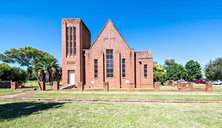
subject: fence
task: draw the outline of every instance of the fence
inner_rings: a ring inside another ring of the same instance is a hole
[[[0,88],[11,88],[11,81],[0,81]]]

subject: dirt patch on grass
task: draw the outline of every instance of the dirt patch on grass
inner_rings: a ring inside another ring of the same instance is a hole
[[[16,94],[8,95],[0,96],[0,99],[19,99],[30,96],[35,95],[40,93],[42,92],[33,92],[31,93],[24,93]]]
[[[24,100],[39,101],[57,101],[72,102],[80,101],[85,102],[142,102],[157,103],[220,103],[221,105],[222,101],[178,101],[162,100],[109,100],[105,99],[107,100],[99,99],[100,100],[96,99],[62,99],[46,98],[23,98],[20,100]]]

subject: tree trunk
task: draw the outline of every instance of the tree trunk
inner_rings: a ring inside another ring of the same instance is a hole
[[[38,77],[36,76],[38,84],[40,89],[42,90],[40,83],[40,81]]]

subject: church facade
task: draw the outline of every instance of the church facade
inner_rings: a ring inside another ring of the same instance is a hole
[[[109,82],[109,88],[129,88],[129,83],[133,84],[135,88],[148,88],[153,87],[153,59],[152,55],[151,50],[139,52],[135,52],[132,47],[131,49],[114,25],[111,20],[108,20],[104,27],[92,45],[91,44],[91,34],[89,30],[86,26],[81,19],[62,19],[62,79],[63,85],[73,84],[73,85],[77,86],[79,82],[83,82],[84,86],[97,87],[103,87],[103,82]]]

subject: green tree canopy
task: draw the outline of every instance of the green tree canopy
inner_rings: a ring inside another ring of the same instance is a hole
[[[187,79],[190,80],[197,80],[202,78],[202,76],[201,69],[202,69],[200,65],[196,60],[196,62],[192,60],[191,60],[187,62],[185,66],[185,67],[187,71],[188,76]]]
[[[169,80],[177,80],[182,79],[187,80],[188,75],[187,72],[186,68],[183,67],[183,65],[175,63],[174,64],[168,67],[166,74],[166,79]]]
[[[37,78],[38,81],[47,81],[51,83],[51,85],[53,81],[60,81],[62,73],[62,69],[59,65],[57,60],[52,56],[51,55],[47,55],[47,56],[37,58],[37,59],[32,62],[33,66],[33,72]]]
[[[13,48],[5,51],[4,54],[0,54],[0,60],[6,63],[14,63],[12,64],[17,63],[21,65],[19,66],[23,66],[30,67],[32,61],[36,59],[37,57],[41,57],[46,55],[50,55],[46,52],[44,52],[40,50],[30,47],[26,47],[24,48],[17,49]]]
[[[173,59],[168,59],[170,60],[166,59],[165,61],[165,65],[170,66],[174,64],[175,64],[175,60]]]
[[[20,83],[25,83],[27,80],[28,73],[24,70],[18,67],[13,67],[12,69],[12,73],[11,77],[12,81],[16,81]]]
[[[166,59],[164,65],[165,69],[167,70],[169,66],[173,65],[174,63],[175,65],[175,60],[173,59]]]
[[[207,76],[207,79],[212,80],[213,80],[212,76],[210,74],[210,70],[209,69],[213,64],[213,62],[209,63],[205,70],[205,74],[204,74],[206,78]]]
[[[28,75],[26,71],[20,68],[14,67],[10,67],[9,65],[5,64],[0,64],[0,79],[2,80],[6,80],[19,81],[17,82],[22,83],[26,82],[27,76]]]
[[[30,80],[36,80],[37,79],[34,74],[33,71],[33,67],[31,66],[27,68],[28,78]]]
[[[208,79],[213,80],[222,80],[222,58],[217,58],[216,60],[210,63],[207,67],[205,71],[205,75]]]
[[[5,64],[0,64],[0,80],[11,80],[11,73],[12,69],[9,65]]]
[[[164,72],[164,68],[159,66],[159,65],[154,63],[153,66],[153,74],[154,82],[163,82],[166,77],[166,73]]]

